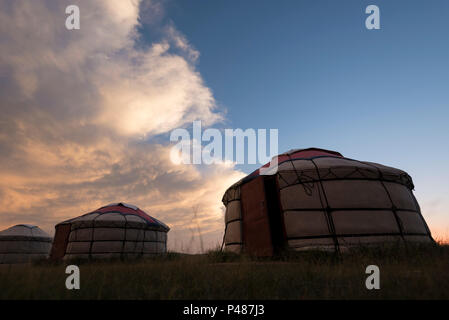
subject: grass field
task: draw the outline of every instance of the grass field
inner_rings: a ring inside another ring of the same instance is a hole
[[[449,245],[431,247],[420,247],[404,249],[391,248],[358,250],[337,257],[332,254],[320,252],[307,252],[270,259],[255,259],[245,256],[239,256],[213,251],[203,255],[183,255],[171,253],[152,259],[132,261],[111,261],[72,263],[79,265],[81,277],[81,290],[66,290],[65,285],[66,276],[65,271],[66,264],[52,264],[48,262],[42,262],[29,265],[0,265],[0,299],[259,299],[449,299]],[[365,267],[372,264],[380,267],[380,290],[367,290],[365,286]]]

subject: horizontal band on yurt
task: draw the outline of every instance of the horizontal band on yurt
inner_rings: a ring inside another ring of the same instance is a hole
[[[226,225],[231,223],[239,221],[243,221],[243,219],[241,218],[237,218],[235,219],[231,219],[233,220],[226,221]]]
[[[290,208],[284,211],[313,211],[322,212],[326,211],[328,212],[349,211],[402,211],[407,212],[420,213],[420,211],[419,210],[409,209],[403,209],[394,207],[380,208],[334,208],[329,207],[325,208]]]
[[[241,201],[241,199],[239,198],[235,199],[234,199],[227,201],[227,204],[233,202],[237,201]]]
[[[431,243],[434,241],[428,236],[406,236],[402,237],[397,235],[395,236],[364,237],[356,237],[338,238],[338,245],[340,249],[345,248],[372,245],[385,244],[383,245],[394,244],[419,243]],[[320,250],[328,250],[335,251],[335,241],[331,238],[317,238],[315,239],[304,239],[288,240],[288,247],[296,251],[297,250],[309,250],[313,249]]]
[[[235,245],[230,245],[225,247],[224,250],[227,252],[235,253],[236,254],[240,254],[243,250],[243,245],[239,244],[233,244]]]
[[[64,258],[64,260],[74,259],[81,258],[85,259],[92,258],[116,258],[137,257],[152,256],[164,254],[165,253],[159,252],[146,252],[142,253],[128,252],[124,253],[114,252],[100,252],[96,253],[73,253],[67,254]]]
[[[166,241],[162,240],[133,240],[125,239],[127,240],[113,239],[105,239],[101,240],[72,240],[68,241],[68,243],[93,242],[122,242],[141,243],[166,243]]]
[[[326,207],[333,208],[390,208],[394,210],[398,209],[419,210],[419,206],[413,196],[412,191],[405,186],[401,184],[376,180],[367,181],[367,180],[334,180],[330,181],[323,181],[318,184],[312,185],[292,185],[281,190],[280,195],[281,206],[283,210],[299,208],[319,208],[326,209]],[[350,193],[350,197],[343,196]],[[323,198],[327,200],[327,203],[323,202]]]
[[[80,242],[111,241],[122,241],[145,242],[158,242],[165,243],[167,239],[167,233],[163,231],[158,231],[139,229],[111,228],[84,228],[71,231],[68,240],[69,242],[82,241]]]
[[[284,175],[291,174],[296,175],[296,171],[284,171],[278,173],[279,178],[284,183],[280,183],[279,189],[281,190],[287,187],[298,184],[302,185],[308,183],[318,183],[322,181],[335,181],[340,180],[363,181],[382,181],[400,184],[412,189],[413,184],[410,183],[411,180],[402,176],[395,176],[377,175],[373,177],[356,177],[346,176],[336,177],[324,176],[319,179],[317,175],[314,179],[309,175],[303,174],[298,177],[292,182],[286,180]],[[312,172],[307,172],[308,174],[312,173],[316,173],[316,169]]]
[[[29,236],[8,235],[7,235],[0,237],[0,241],[25,241],[44,242],[49,242],[51,243],[53,239],[49,237]]]
[[[8,255],[15,254],[32,255],[47,255],[49,254],[48,250],[44,251],[38,251],[40,252],[32,251],[20,251],[2,252],[0,250],[0,255]]]
[[[122,251],[121,248],[116,249],[112,249],[112,250],[108,248],[107,250],[91,250],[93,251],[85,250],[81,250],[71,249],[65,254],[104,254],[108,253],[125,254],[135,254],[156,253],[165,253],[165,246],[159,246],[161,247],[149,248],[144,248],[142,251],[142,248],[135,248],[133,251],[132,249],[128,251],[126,250]]]
[[[332,212],[330,216],[326,214],[324,210],[313,210],[305,211],[302,210],[298,211],[284,211],[285,230],[288,237],[303,236],[320,236],[324,234],[334,234],[329,229],[329,216],[332,220],[335,233],[340,234],[360,234],[364,233],[368,234],[391,233],[400,233],[398,232],[411,233],[428,234],[428,230],[420,213],[407,210],[403,210],[395,212],[388,210],[345,210]]]
[[[369,233],[347,234],[328,234],[309,236],[303,236],[287,237],[287,240],[295,240],[310,239],[331,238],[342,238],[363,237],[374,237],[395,236],[416,236],[429,237],[429,234],[425,233],[399,233],[395,232],[395,233]]]
[[[71,224],[71,231],[82,229],[109,228],[116,229],[139,230],[157,231],[162,232],[166,232],[166,229],[161,227],[157,225],[151,225],[143,224],[138,226],[128,225],[110,221],[81,221],[77,222],[68,223],[66,224]]]
[[[51,241],[40,241],[18,240],[2,240],[4,241],[0,241],[0,252],[4,252],[9,250],[12,251],[16,251],[18,250],[23,251],[34,250],[38,251],[43,250],[48,250],[51,246]]]
[[[162,242],[154,243],[144,242],[140,242],[136,243],[125,241],[115,241],[111,242],[107,241],[99,241],[95,242],[70,242],[67,247],[66,254],[73,254],[116,253],[149,253],[166,252],[166,244]]]
[[[0,254],[0,264],[14,264],[29,263],[38,260],[43,260],[47,258],[48,257],[48,253],[42,254],[33,254],[35,253],[27,254],[21,253],[17,253],[15,254],[11,254],[3,255],[5,254]]]
[[[225,246],[230,246],[239,245],[243,245],[243,242],[228,242],[230,243],[225,243]]]
[[[164,254],[159,252],[155,252],[153,253],[122,253],[124,254],[118,253],[94,253],[90,254],[86,253],[74,254],[69,254],[65,255],[63,259],[67,261],[67,260],[82,259],[119,259],[126,258],[124,259],[133,258],[137,258],[154,257],[162,254]]]

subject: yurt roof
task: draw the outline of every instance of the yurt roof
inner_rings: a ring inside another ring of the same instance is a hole
[[[279,165],[286,161],[305,159],[310,159],[320,157],[332,157],[343,158],[343,155],[338,152],[324,149],[316,148],[308,148],[306,149],[293,149],[284,153],[278,155],[277,157],[278,165]],[[250,174],[249,176],[255,176],[259,175],[260,169],[259,168]],[[260,168],[268,167],[270,163],[267,163]]]
[[[60,224],[65,224],[70,223],[75,220],[79,220],[79,218],[88,216],[89,215],[97,214],[101,215],[117,213],[124,216],[128,215],[132,215],[137,216],[143,219],[147,224],[158,228],[168,232],[170,229],[167,225],[155,218],[149,215],[140,209],[136,206],[122,202],[112,203],[85,214],[59,223]]]
[[[276,157],[278,166],[285,162],[295,160],[308,160],[326,157],[352,161],[354,166],[363,165],[367,165],[380,172],[379,174],[384,171],[388,171],[389,174],[393,173],[394,179],[412,189],[414,188],[412,178],[405,172],[399,169],[385,166],[379,164],[356,160],[344,157],[341,153],[335,151],[312,147],[313,148],[299,149],[293,149],[273,157],[273,161]],[[228,188],[222,200],[226,204],[227,202],[228,194],[234,194],[240,186],[260,176],[260,169],[269,167],[270,163],[267,163],[260,168],[254,171]],[[276,170],[272,170],[273,174],[277,172]]]
[[[51,236],[37,226],[32,225],[28,224],[18,224],[2,231],[0,231],[0,238],[5,237],[27,237],[34,238],[51,239]]]
[[[309,159],[317,157],[321,157],[325,156],[343,158],[342,154],[338,152],[319,148],[315,148],[311,148],[301,149],[292,149],[288,151],[273,157],[273,161],[277,156],[278,164],[279,166],[282,162],[300,159]],[[259,175],[260,169],[268,167],[270,163],[267,163],[260,168],[254,171],[234,184],[229,189],[239,186],[251,180]]]

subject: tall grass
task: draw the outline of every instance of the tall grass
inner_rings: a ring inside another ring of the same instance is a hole
[[[172,253],[150,259],[130,261],[117,261],[71,262],[80,266],[81,278],[81,290],[66,290],[65,285],[66,276],[65,271],[66,263],[54,264],[43,262],[30,265],[0,265],[0,299],[260,299],[448,299],[449,275],[449,246],[444,246],[421,247],[360,249],[338,256],[323,252],[314,252],[290,253],[273,258],[255,258],[244,255],[240,256],[215,250],[202,255],[187,255]],[[365,268],[372,263],[380,267],[381,290],[367,290],[365,286]]]

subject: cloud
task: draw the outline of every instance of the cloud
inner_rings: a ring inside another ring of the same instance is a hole
[[[42,0],[31,1],[19,0],[14,1],[0,0],[0,106],[0,228],[16,223],[36,223],[51,233],[56,222],[87,212],[107,203],[121,201],[134,203],[171,226],[169,246],[173,249],[196,250],[200,247],[197,237],[193,243],[190,238],[196,227],[192,223],[195,211],[207,247],[219,243],[223,230],[221,197],[226,188],[241,177],[242,173],[227,165],[219,165],[202,168],[186,165],[174,165],[170,160],[170,145],[153,142],[153,137],[187,125],[197,119],[203,120],[203,126],[210,126],[224,119],[217,107],[212,92],[204,83],[195,66],[199,54],[173,25],[157,26],[164,32],[160,41],[144,46],[135,45],[141,40],[138,32],[140,8],[146,8],[145,19],[153,19],[155,23],[161,23],[163,11],[160,4],[133,0],[60,1]],[[65,30],[65,7],[72,4],[79,5],[81,14],[81,30]],[[157,8],[153,14],[148,14],[148,8]]]

